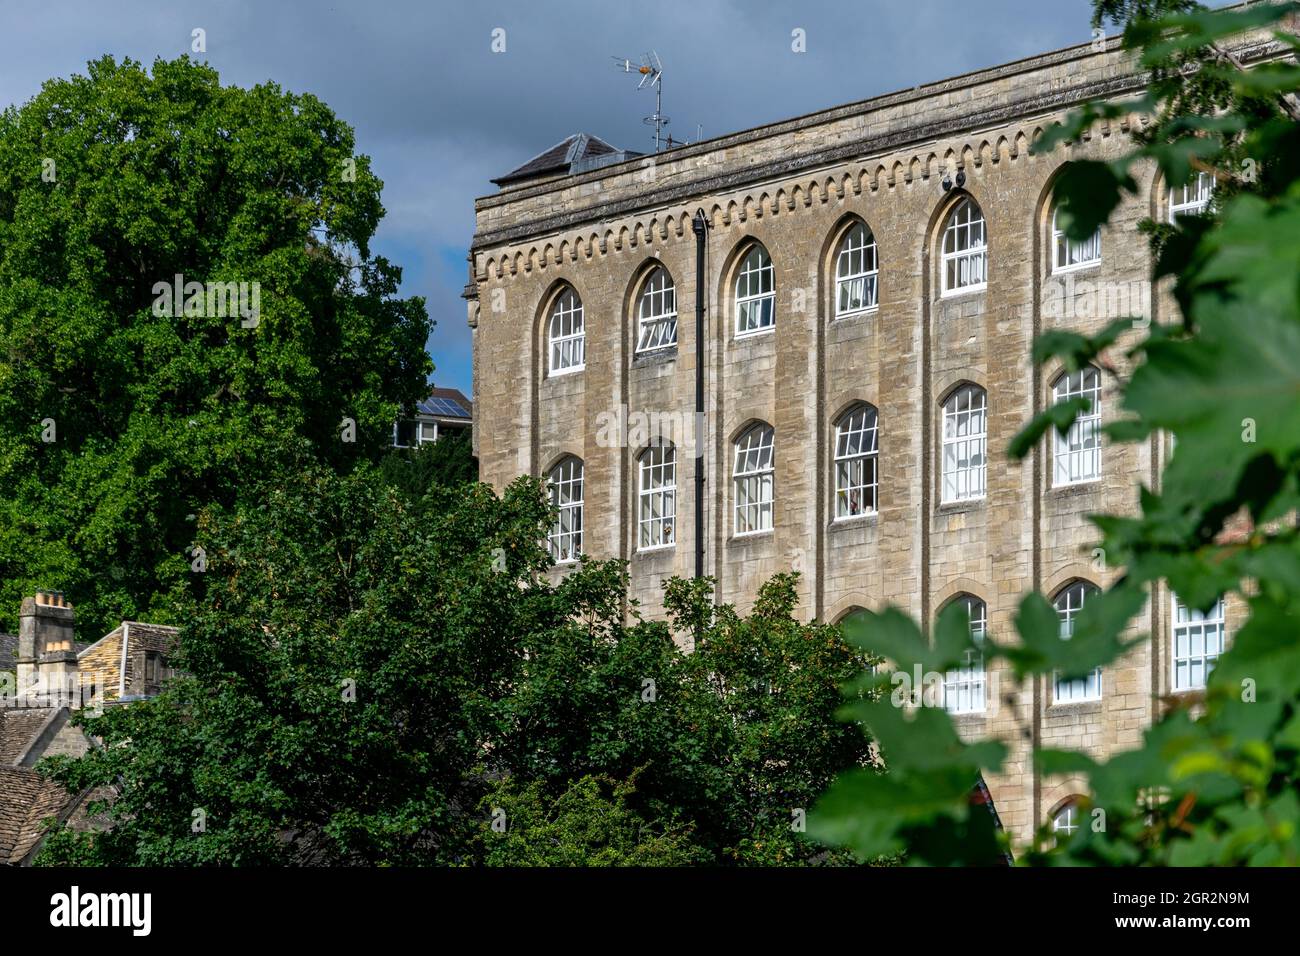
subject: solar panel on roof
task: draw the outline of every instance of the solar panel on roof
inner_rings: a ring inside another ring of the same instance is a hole
[[[458,417],[469,417],[469,413],[456,401],[445,398],[436,397],[427,399],[422,404],[427,412],[431,414]]]

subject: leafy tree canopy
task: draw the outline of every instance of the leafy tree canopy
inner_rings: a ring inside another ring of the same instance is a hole
[[[261,483],[249,504],[207,509],[197,524],[210,553],[208,570],[188,594],[177,666],[186,671],[154,699],[111,708],[86,726],[106,744],[77,760],[54,757],[42,765],[73,791],[114,786],[109,832],[85,834],[59,828],[45,846],[44,862],[122,865],[561,863],[584,857],[614,864],[841,862],[848,857],[796,840],[806,809],[838,771],[870,762],[869,742],[859,729],[837,721],[841,685],[867,661],[834,628],[796,620],[794,577],[781,575],[765,586],[748,617],[712,604],[709,581],[669,583],[670,622],[642,621],[627,600],[627,570],[619,561],[586,563],[553,584],[542,539],[551,514],[539,481],[521,478],[499,499],[485,485],[436,482],[417,499],[368,465],[342,476],[310,463],[304,449],[300,480],[289,486]],[[673,635],[696,642],[695,653],[683,653]],[[499,809],[508,825],[492,829]]]
[[[341,470],[380,454],[399,407],[420,398],[431,364],[424,349],[430,327],[422,299],[397,297],[400,271],[369,248],[384,209],[368,157],[356,154],[353,131],[316,98],[266,84],[247,89],[221,85],[216,71],[185,58],[143,66],[105,56],[81,75],[49,81],[33,99],[0,115],[0,380],[0,626],[12,626],[20,597],[38,588],[68,591],[84,633],[100,634],[124,618],[168,618],[166,595],[190,574],[198,513],[207,505],[233,506],[256,476],[297,481],[285,438],[304,439],[310,459]],[[159,302],[179,276],[205,291]],[[242,310],[219,283],[247,284]],[[345,417],[355,422],[355,442],[344,441]]]

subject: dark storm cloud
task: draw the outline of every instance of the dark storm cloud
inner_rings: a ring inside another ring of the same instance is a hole
[[[493,191],[489,181],[574,131],[590,132],[628,149],[652,149],[649,129],[640,120],[653,109],[653,97],[615,69],[612,57],[657,50],[665,66],[664,109],[676,138],[695,139],[698,123],[707,138],[1090,39],[1088,0],[1010,0],[871,2],[740,3],[723,0],[662,0],[656,3],[603,2],[445,3],[422,0],[289,0],[180,2],[4,0],[0,8],[0,103],[20,103],[34,94],[46,78],[84,71],[86,61],[108,53],[148,62],[188,52],[194,27],[206,30],[208,60],[228,83],[244,85],[273,80],[288,90],[315,93],[357,129],[359,149],[374,158],[388,212],[374,248],[405,267],[403,292],[424,295],[438,326],[429,344],[440,382],[470,390],[469,337],[459,293],[466,279],[464,256],[473,231],[473,197]],[[806,31],[807,53],[791,52],[791,30]],[[505,29],[506,52],[491,52],[492,30]]]

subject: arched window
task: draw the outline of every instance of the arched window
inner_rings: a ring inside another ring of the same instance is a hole
[[[846,411],[836,422],[836,444],[834,464],[835,519],[845,519],[876,512],[878,507],[878,455],[877,410],[870,405],[858,404]]]
[[[646,279],[638,300],[638,329],[637,352],[648,351],[677,345],[677,312],[674,282],[663,267],[656,267]]]
[[[858,222],[849,229],[840,243],[836,269],[836,317],[875,309],[878,303],[877,290],[878,268],[877,247],[873,234],[863,223]]]
[[[675,542],[675,497],[676,487],[675,464],[675,448],[670,445],[655,445],[645,450],[639,458],[638,503],[638,547],[642,550],[672,546]]]
[[[548,332],[551,374],[561,374],[579,371],[585,367],[585,328],[582,302],[576,292],[568,287],[557,297],[551,311]]]
[[[1062,589],[1058,594],[1054,603],[1060,619],[1060,638],[1067,641],[1073,636],[1076,618],[1089,597],[1097,593],[1099,589],[1088,582],[1077,581]],[[1096,667],[1087,677],[1065,680],[1058,675],[1054,675],[1054,702],[1058,704],[1100,700],[1102,695],[1101,682],[1101,667]]]
[[[847,628],[860,631],[870,622],[866,610],[860,607],[853,607],[842,614],[836,624],[840,629],[843,635]],[[871,674],[877,673],[880,659],[876,655],[871,655],[873,661],[867,666]]]
[[[736,336],[741,336],[764,331],[774,326],[775,314],[774,268],[766,250],[761,244],[756,243],[750,249],[742,261],[736,283],[735,309],[736,313]]]
[[[1094,480],[1101,477],[1101,374],[1094,366],[1087,366],[1076,372],[1063,372],[1055,381],[1053,388],[1054,402],[1060,403],[1077,398],[1085,398],[1089,403],[1089,409],[1079,414],[1065,435],[1053,429],[1053,486],[1059,486]]]
[[[1069,841],[1080,825],[1080,810],[1078,798],[1072,796],[1057,810],[1052,819],[1052,831],[1054,839],[1059,844]]]
[[[942,453],[942,488],[941,499],[943,503],[984,498],[986,485],[987,401],[985,391],[980,387],[968,384],[956,389],[945,402],[943,408]]]
[[[1172,636],[1173,650],[1171,654],[1173,689],[1177,691],[1204,689],[1209,673],[1224,649],[1226,624],[1224,602],[1222,596],[1208,612],[1187,608],[1175,594],[1173,598]]]
[[[578,560],[582,550],[583,520],[583,499],[584,463],[580,459],[570,456],[559,462],[552,470],[549,477],[550,501],[558,510],[556,521],[547,537],[552,560],[557,563],[570,563]]]
[[[969,650],[964,666],[947,672],[944,683],[944,702],[947,710],[953,714],[980,713],[985,710],[985,697],[986,681],[983,655]],[[987,611],[985,602],[969,594],[964,594],[954,599],[953,603],[963,605],[968,615],[971,636],[977,645],[983,641],[987,628]]]
[[[1053,247],[1053,272],[1063,272],[1092,265],[1101,262],[1101,236],[1100,227],[1086,240],[1079,242],[1069,239],[1058,225],[1058,210],[1054,209],[1052,219]]]
[[[750,427],[736,441],[733,473],[734,495],[734,533],[738,536],[770,530],[773,526],[774,478],[773,454],[774,432],[770,426],[760,423]]]
[[[1174,224],[1179,216],[1203,214],[1208,207],[1214,191],[1215,179],[1212,174],[1205,172],[1198,172],[1195,177],[1183,185],[1169,188],[1169,223]]]
[[[942,290],[944,294],[985,289],[987,274],[987,252],[985,220],[977,204],[968,198],[960,201],[949,216],[943,237],[942,248]]]

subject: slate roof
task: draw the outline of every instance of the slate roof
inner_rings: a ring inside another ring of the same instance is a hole
[[[13,669],[16,665],[16,660],[18,637],[15,635],[0,633],[0,670],[6,670]]]
[[[0,707],[0,865],[20,864],[44,834],[43,821],[50,816],[61,817],[73,808],[74,799],[59,783],[45,778],[29,767],[20,767],[15,765],[49,721],[59,712],[55,707]]]
[[[15,764],[55,712],[55,708],[43,707],[18,707],[2,706],[0,710],[0,766],[11,766]]]
[[[44,835],[43,822],[50,817],[62,817],[71,810],[74,800],[60,784],[45,778],[32,769],[0,766],[0,865],[19,865]]]
[[[502,187],[530,180],[570,173],[603,165],[607,162],[617,162],[643,155],[638,152],[621,150],[591,134],[575,133],[539,154],[505,175],[491,180],[495,184]]]

